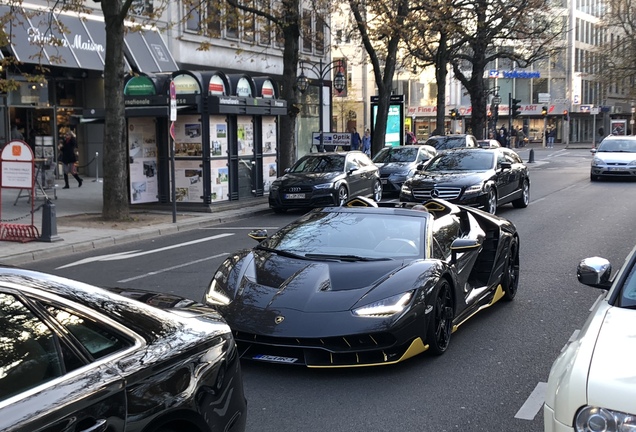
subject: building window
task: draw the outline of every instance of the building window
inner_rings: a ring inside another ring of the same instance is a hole
[[[254,44],[255,40],[255,16],[253,13],[244,11],[242,20],[243,24],[243,32],[242,39],[246,42]],[[248,7],[254,7],[254,2],[251,0],[244,0],[244,5]]]
[[[316,31],[315,29],[316,39],[315,46],[317,54],[323,54],[325,49],[325,31],[326,25],[322,17],[323,16],[317,16],[316,23]]]
[[[305,9],[302,14],[302,47],[304,52],[311,53],[312,51],[312,14],[311,10]]]
[[[271,45],[271,25],[268,20],[262,17],[258,17],[259,39],[259,44],[267,46]],[[257,4],[259,5],[259,9],[267,13],[271,13],[270,5],[269,0],[257,0]]]

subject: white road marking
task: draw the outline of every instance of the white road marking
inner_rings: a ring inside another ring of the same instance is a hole
[[[526,420],[533,420],[539,411],[542,407],[545,401],[545,395],[547,387],[547,383],[543,382],[539,382],[535,388],[526,401],[516,414],[515,418]]]
[[[222,253],[216,255],[185,263],[167,268],[157,271],[149,272],[144,274],[129,278],[117,281],[119,283],[124,283],[163,273],[169,271],[199,263],[212,259],[214,259],[223,256],[229,255],[229,253]]]
[[[61,266],[55,269],[61,269],[97,261],[108,261],[121,260],[156,253],[181,247],[189,246],[195,244],[230,236],[234,235],[234,233],[226,233],[224,234],[220,234],[213,236],[168,246],[162,248],[146,251],[138,251],[138,250],[98,256],[87,258]]]

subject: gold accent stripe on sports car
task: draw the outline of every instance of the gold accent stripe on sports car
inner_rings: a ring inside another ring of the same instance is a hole
[[[491,300],[488,304],[483,305],[459,323],[453,326],[452,333],[453,333],[463,324],[479,312],[491,306],[498,301],[504,296],[504,292],[501,284],[499,284]]]
[[[307,365],[308,368],[345,368],[358,367],[381,366],[395,364],[417,355],[427,350],[430,346],[424,344],[421,338],[417,337],[411,344],[402,356],[397,360],[389,362],[383,363],[358,364],[352,365],[331,365],[327,366],[313,365]]]

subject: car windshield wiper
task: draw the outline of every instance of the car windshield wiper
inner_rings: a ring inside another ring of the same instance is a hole
[[[384,257],[380,258],[366,257],[354,255],[347,255],[325,254],[320,254],[310,253],[305,255],[306,258],[316,259],[333,260],[354,262],[361,261],[380,261],[391,260],[391,258]]]
[[[278,255],[287,257],[291,258],[302,259],[308,259],[304,257],[306,256],[296,254],[289,252],[261,245],[257,245],[255,248],[259,250],[261,250],[277,254]]]

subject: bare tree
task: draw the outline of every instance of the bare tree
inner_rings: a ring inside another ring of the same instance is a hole
[[[452,44],[459,44],[458,50],[454,52],[450,61],[455,77],[463,84],[470,96],[472,109],[470,127],[477,138],[482,138],[487,119],[487,95],[484,74],[488,65],[498,59],[508,59],[516,63],[520,68],[525,68],[537,61],[547,57],[555,47],[555,42],[562,32],[565,19],[557,14],[551,14],[550,0],[456,0],[453,6],[457,11],[458,20],[453,24]]]
[[[371,148],[372,155],[378,152],[385,146],[385,133],[387,123],[393,79],[399,59],[399,49],[404,41],[405,35],[410,34],[413,28],[408,28],[408,18],[411,12],[409,5],[409,0],[381,0],[369,2],[362,0],[349,0],[349,5],[351,9],[360,38],[372,64],[374,78],[378,93],[378,102]]]
[[[629,92],[630,98],[636,98],[636,0],[608,0],[606,6],[606,12],[601,23],[602,28],[607,36],[602,41],[602,47],[600,51],[599,80],[607,91],[609,87],[618,85]]]

